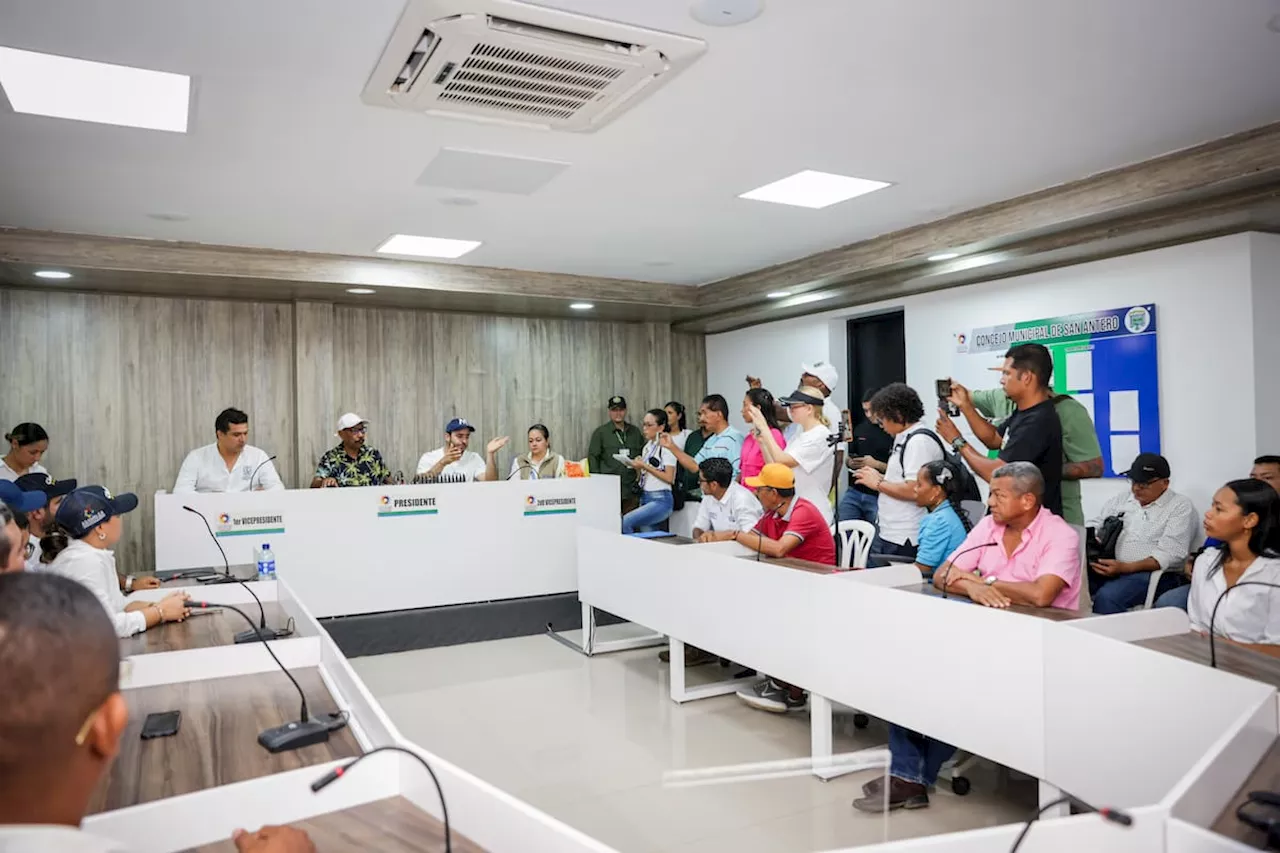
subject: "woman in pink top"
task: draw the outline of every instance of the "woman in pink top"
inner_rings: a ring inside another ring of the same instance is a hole
[[[752,425],[750,410],[752,406],[759,407],[772,434],[780,449],[785,449],[786,443],[776,417],[776,400],[770,392],[762,388],[752,388],[745,395],[741,415],[749,427]],[[746,478],[758,476],[766,461],[758,442],[749,429],[741,447],[739,482],[745,485]]]

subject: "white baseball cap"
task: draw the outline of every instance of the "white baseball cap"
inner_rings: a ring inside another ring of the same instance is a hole
[[[802,364],[802,373],[816,376],[827,387],[829,391],[834,391],[838,383],[839,375],[835,367],[829,363],[822,361],[811,364]]]
[[[348,412],[342,415],[339,419],[337,425],[338,431],[352,428],[360,424],[368,424],[367,420],[355,413]]]

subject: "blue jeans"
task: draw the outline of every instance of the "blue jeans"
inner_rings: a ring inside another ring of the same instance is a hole
[[[1155,607],[1176,607],[1187,611],[1189,594],[1191,588],[1190,584],[1184,584],[1158,596],[1154,604]]]
[[[673,511],[673,499],[671,490],[664,489],[659,491],[645,491],[641,497],[641,504],[638,508],[627,513],[622,519],[622,534],[655,530],[660,523],[669,518]]]
[[[1098,574],[1090,568],[1089,575],[1090,594],[1093,600],[1093,613],[1100,615],[1105,615],[1122,613],[1145,603],[1151,572],[1137,572],[1109,578]],[[1175,582],[1173,575],[1165,574],[1158,585],[1157,591],[1166,590]]]
[[[936,783],[940,767],[956,753],[955,747],[896,725],[890,725],[889,745],[891,752],[891,775],[910,782],[932,786]]]
[[[853,488],[848,488],[840,500],[838,515],[840,521],[859,520],[864,520],[874,525],[877,521],[878,509],[878,496],[873,494],[865,494]]]
[[[876,554],[914,558],[918,550],[918,546],[909,539],[904,544],[896,544],[882,540],[878,532],[871,545],[868,567],[874,568],[885,567],[890,563],[875,558]]]

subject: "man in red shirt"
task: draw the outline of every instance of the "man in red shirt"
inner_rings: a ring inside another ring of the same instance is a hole
[[[741,531],[735,534],[735,540],[767,557],[792,557],[832,566],[836,565],[834,538],[820,510],[806,499],[796,497],[793,469],[783,464],[773,463],[764,466],[758,477],[746,478],[745,484],[755,490],[756,496],[765,512],[752,531]]]
[[[836,554],[833,535],[821,512],[808,500],[796,497],[793,470],[785,465],[772,463],[764,466],[758,477],[746,479],[745,484],[755,490],[764,514],[753,530],[736,532],[734,540],[772,558],[788,556],[832,566],[836,566]],[[737,692],[739,698],[753,708],[776,713],[803,709],[807,703],[807,693],[801,688],[767,677],[754,685]]]

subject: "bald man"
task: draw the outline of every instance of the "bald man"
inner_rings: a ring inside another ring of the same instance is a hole
[[[127,703],[119,691],[119,648],[112,622],[93,593],[76,581],[50,573],[17,572],[0,575],[0,696],[5,696],[5,711],[0,716],[0,849],[8,853],[101,853],[127,850],[120,844],[83,833],[79,828],[92,793],[118,753],[128,719]],[[315,853],[307,834],[289,827],[265,827],[255,834],[237,830],[234,839],[240,853]]]

